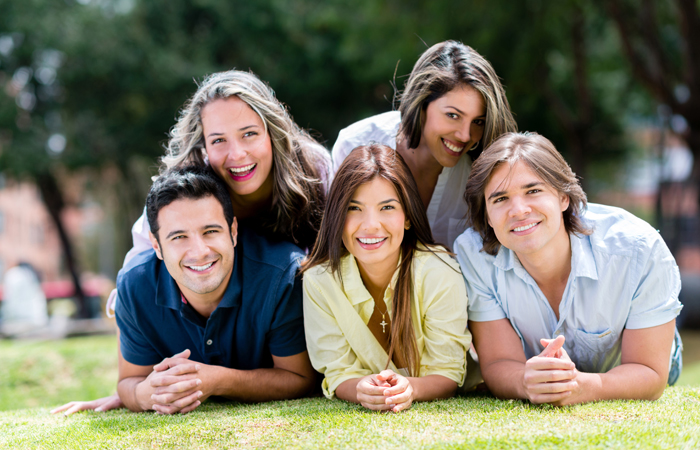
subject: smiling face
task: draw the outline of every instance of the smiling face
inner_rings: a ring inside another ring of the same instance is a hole
[[[239,196],[265,197],[271,192],[273,155],[270,137],[266,132],[263,121],[246,103],[236,96],[232,96],[225,99],[217,99],[210,102],[202,109],[201,116],[205,146],[210,164],[219,177],[225,181],[233,198]]]
[[[436,161],[443,167],[454,167],[462,155],[471,148],[482,138],[486,116],[486,111],[482,95],[472,87],[465,85],[461,85],[428,104],[419,147],[428,149]]]
[[[379,176],[357,188],[349,203],[342,236],[345,247],[356,259],[360,267],[367,272],[371,269],[381,271],[394,270],[398,263],[404,232],[410,225],[405,214],[397,193],[392,183]]]
[[[565,227],[562,213],[569,207],[569,196],[559,192],[539,178],[526,163],[518,161],[512,166],[507,163],[500,164],[493,172],[485,188],[485,196],[488,221],[501,245],[515,252],[520,260],[538,258],[552,250],[569,245],[568,234]]]
[[[223,208],[215,197],[208,196],[200,199],[178,199],[160,209],[158,216],[158,240],[151,234],[151,241],[158,257],[163,260],[170,274],[176,282],[182,293],[188,300],[208,303],[219,302],[228,284],[233,267],[235,242],[237,234],[237,227],[235,217],[230,231],[224,215]]]

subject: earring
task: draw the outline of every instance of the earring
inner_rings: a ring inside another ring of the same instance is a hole
[[[480,141],[478,141],[467,151],[472,151],[476,149],[480,143]]]
[[[409,221],[405,226],[405,228],[404,226],[405,230],[409,230],[411,227],[411,225]]]

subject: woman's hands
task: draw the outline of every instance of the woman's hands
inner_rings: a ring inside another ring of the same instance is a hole
[[[408,378],[396,373],[391,370],[385,370],[377,374],[370,375],[360,379],[356,386],[358,402],[368,409],[374,410],[398,412],[410,408],[414,399],[414,390]]]

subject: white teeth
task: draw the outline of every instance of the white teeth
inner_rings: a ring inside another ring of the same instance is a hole
[[[212,266],[213,262],[210,263],[202,266],[186,266],[189,268],[196,271],[203,271],[207,269]]]
[[[387,237],[383,238],[358,238],[359,241],[364,244],[373,244],[381,242],[385,240],[386,238]]]
[[[230,168],[229,171],[233,174],[237,174],[245,172],[247,172],[253,169],[256,165],[255,163],[254,163],[247,166],[236,168]]]
[[[442,139],[442,141],[446,147],[447,147],[454,152],[458,153],[462,151],[465,147],[465,146],[458,147],[453,145],[446,141],[447,140]]]
[[[533,227],[539,223],[532,223],[530,224],[525,226],[514,228],[513,232],[514,231],[518,232],[520,231],[524,231],[529,229]]]

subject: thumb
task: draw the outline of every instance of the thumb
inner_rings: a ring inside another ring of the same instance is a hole
[[[537,356],[544,357],[555,357],[557,356],[565,341],[565,337],[563,335],[559,335],[554,339],[541,339],[540,341],[544,348],[542,352]]]
[[[174,359],[182,358],[183,359],[187,359],[190,357],[191,353],[190,349],[186,349],[180,353],[173,355],[171,358],[167,358],[153,367],[154,371],[159,372],[164,371],[172,367],[169,360]]]

